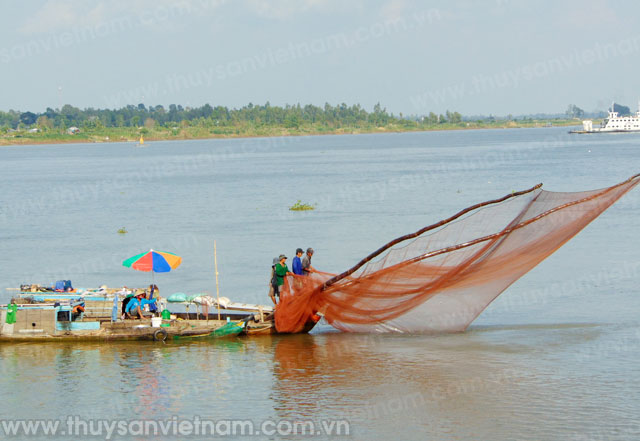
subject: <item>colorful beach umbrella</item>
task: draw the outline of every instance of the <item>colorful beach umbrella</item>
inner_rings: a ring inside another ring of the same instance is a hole
[[[182,258],[174,254],[162,251],[151,250],[132,257],[123,262],[123,266],[132,268],[139,271],[159,273],[168,272],[176,268],[181,264]]]

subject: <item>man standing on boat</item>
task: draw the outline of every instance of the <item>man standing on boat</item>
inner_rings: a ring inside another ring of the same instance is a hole
[[[303,254],[303,250],[299,247],[296,251],[296,255],[293,259],[292,268],[294,274],[299,275],[303,275],[303,273],[301,257]]]
[[[276,266],[279,261],[277,256],[273,258],[271,275],[270,279],[269,296],[274,304],[274,305],[277,304],[275,296],[276,291],[278,287],[277,283],[277,279],[275,271]]]
[[[314,250],[311,248],[307,248],[306,253],[302,260],[302,267],[303,273],[304,275],[308,275],[311,273],[317,271],[311,265],[311,260],[313,253],[314,255]]]
[[[279,263],[275,267],[275,271],[277,282],[277,286],[274,291],[274,295],[279,297],[281,291],[284,284],[284,276],[293,276],[286,264],[287,257],[282,253],[279,257]],[[273,297],[274,304],[277,303]]]

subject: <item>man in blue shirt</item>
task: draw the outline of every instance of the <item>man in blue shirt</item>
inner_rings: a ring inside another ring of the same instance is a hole
[[[128,318],[133,319],[138,319],[136,318],[144,319],[143,312],[142,312],[145,305],[155,303],[155,299],[149,300],[145,299],[145,293],[140,293],[128,303],[125,310]]]
[[[303,275],[302,263],[301,258],[303,251],[300,247],[296,251],[296,257],[293,258],[292,266],[292,270],[294,274],[299,275]]]
[[[143,317],[141,305],[141,299],[144,295],[142,293],[138,293],[134,298],[130,300],[126,307],[125,311],[127,316],[127,318],[134,319],[138,318],[142,319]]]

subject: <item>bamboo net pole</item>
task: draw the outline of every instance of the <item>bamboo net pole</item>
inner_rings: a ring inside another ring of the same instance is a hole
[[[219,293],[219,285],[217,261],[217,247],[215,239],[214,241],[214,264],[215,268],[216,290],[217,304],[218,316],[218,320],[221,320],[220,308]]]

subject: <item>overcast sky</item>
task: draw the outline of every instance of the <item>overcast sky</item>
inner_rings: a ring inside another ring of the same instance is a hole
[[[636,110],[640,92],[640,2],[629,0],[524,1],[516,0],[467,1],[352,0],[48,0],[0,0],[0,110],[38,111],[68,103],[80,107],[114,108],[130,104],[199,106],[205,103],[235,107],[253,103],[292,104],[359,103],[369,110],[378,102],[394,113],[421,114],[451,110],[466,114],[495,114],[562,113],[572,102],[587,111],[606,109],[613,99]]]

